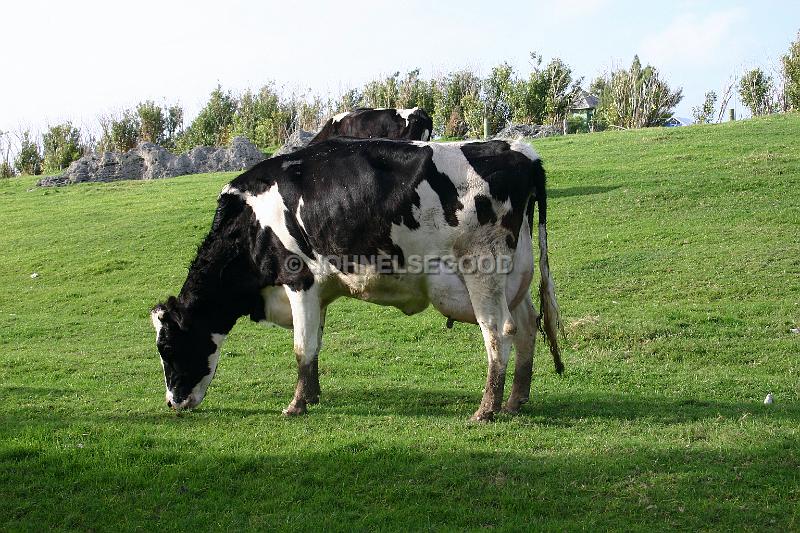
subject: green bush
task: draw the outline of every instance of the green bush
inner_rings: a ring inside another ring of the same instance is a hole
[[[232,126],[232,136],[243,136],[249,138],[261,151],[268,151],[273,147],[282,143],[291,131],[293,111],[280,98],[272,83],[262,87],[258,93],[254,94],[248,90],[239,98]]]
[[[171,149],[175,148],[178,136],[182,133],[184,112],[180,105],[176,104],[166,108],[164,133],[166,138],[162,141],[164,147]]]
[[[602,126],[625,128],[639,128],[662,125],[672,114],[675,107],[683,98],[682,89],[671,90],[666,81],[662,79],[657,69],[649,65],[643,68],[637,55],[633,60],[630,69],[620,69],[613,71],[610,75],[596,79],[591,85],[590,91],[600,98],[596,114],[596,122]]]
[[[773,98],[773,79],[760,68],[756,68],[747,72],[741,79],[739,85],[739,93],[743,104],[750,109],[752,115],[757,116],[766,115],[778,111],[778,107]]]
[[[14,166],[17,172],[28,175],[38,175],[42,173],[43,158],[39,146],[34,139],[32,139],[29,131],[25,131],[20,138],[20,149],[14,161]]]
[[[225,93],[219,85],[211,93],[207,103],[190,125],[177,140],[176,146],[179,152],[187,151],[196,146],[223,146],[228,144],[232,133],[234,118],[237,107],[237,102],[230,92]]]
[[[139,126],[138,140],[154,143],[161,145],[164,143],[166,130],[166,119],[165,114],[161,107],[156,105],[154,102],[148,100],[137,105],[136,112],[138,118]]]
[[[487,116],[490,134],[498,133],[513,117],[513,110],[512,106],[514,86],[514,74],[513,67],[506,63],[494,67],[488,78],[483,81],[482,99],[485,106],[485,112]]]
[[[98,145],[98,150],[102,152],[109,151],[125,152],[131,150],[138,144],[141,125],[138,115],[129,110],[125,110],[120,116],[101,119],[100,123],[102,131],[102,135]]]
[[[467,122],[468,118],[474,121],[474,109],[478,102],[481,86],[481,80],[474,72],[467,70],[459,70],[439,79],[437,89],[434,94],[434,107],[433,114],[434,130],[437,134],[449,137],[464,137],[476,126]]]
[[[692,107],[692,114],[693,118],[697,124],[709,123],[713,121],[714,112],[717,99],[717,94],[713,90],[705,93],[703,105]]]
[[[42,141],[44,156],[44,170],[47,172],[56,172],[64,169],[70,164],[82,156],[84,152],[84,147],[81,142],[80,130],[72,125],[69,121],[64,123],[49,127],[47,132],[42,136]]]
[[[781,59],[785,86],[784,91],[785,110],[800,111],[800,33],[798,33],[796,40],[792,42],[789,51]]]
[[[589,125],[587,121],[585,116],[581,115],[572,115],[567,118],[567,133],[571,134],[578,133],[589,133]]]

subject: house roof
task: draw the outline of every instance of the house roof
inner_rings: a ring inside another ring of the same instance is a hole
[[[690,118],[673,115],[673,116],[668,119],[667,122],[672,122],[677,123],[684,126],[688,126],[694,124],[694,120]]]
[[[581,89],[573,101],[571,106],[571,110],[584,110],[595,109],[599,103],[599,99],[595,96],[582,89]]]

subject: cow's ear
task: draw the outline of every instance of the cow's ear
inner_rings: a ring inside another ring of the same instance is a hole
[[[166,310],[164,315],[166,320],[173,322],[179,328],[182,330],[186,329],[187,325],[184,318],[181,304],[175,296],[170,296],[165,303],[164,306]]]
[[[166,315],[168,311],[167,307],[163,304],[159,304],[152,309],[150,314],[152,323],[157,332],[161,330]]]

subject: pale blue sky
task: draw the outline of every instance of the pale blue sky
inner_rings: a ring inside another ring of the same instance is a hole
[[[214,1],[54,2],[5,0],[0,12],[0,130],[41,129],[47,124],[69,119],[84,127],[96,128],[96,115],[118,111],[145,99],[183,104],[191,118],[216,83],[237,91],[273,80],[292,89],[335,93],[383,74],[420,67],[426,76],[469,65],[485,73],[504,60],[526,71],[529,51],[560,57],[588,81],[613,66],[628,65],[634,53],[662,70],[673,86],[683,86],[685,97],[677,113],[686,116],[707,90],[720,90],[731,75],[751,66],[774,67],[800,29],[800,1],[672,1],[664,2],[589,0],[479,2],[470,0],[447,1],[292,1],[274,2]]]

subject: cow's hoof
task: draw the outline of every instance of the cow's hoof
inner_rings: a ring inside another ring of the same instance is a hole
[[[528,398],[514,398],[512,397],[506,402],[502,409],[503,412],[511,414],[518,414],[522,405],[528,402]]]
[[[298,416],[306,414],[307,410],[305,404],[301,404],[293,402],[289,406],[282,411],[282,414],[287,417]]]
[[[306,399],[306,403],[310,405],[315,405],[319,403],[320,399],[319,393]]]
[[[478,410],[470,419],[470,421],[480,423],[490,422],[494,420],[494,413],[491,411],[484,411]]]

